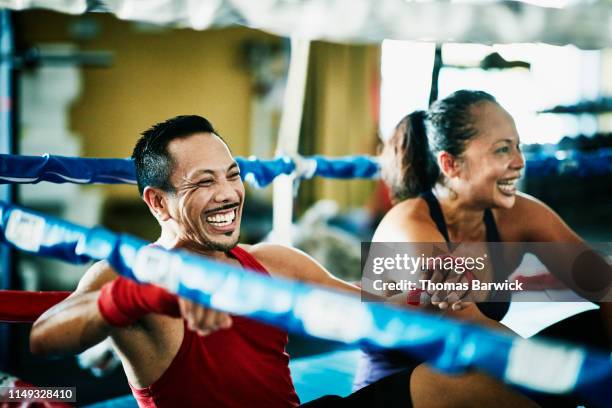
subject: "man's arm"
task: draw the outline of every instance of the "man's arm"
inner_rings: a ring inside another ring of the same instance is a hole
[[[77,354],[100,342],[110,335],[112,328],[101,315],[97,304],[100,287],[118,277],[106,262],[97,262],[89,268],[81,280],[76,290],[67,298],[51,308],[39,317],[33,325],[30,336],[30,350],[36,354]]]
[[[346,291],[356,294],[360,292],[359,288],[334,276],[315,260],[304,252],[294,248],[276,244],[265,243],[262,243],[249,247],[249,251],[268,271],[273,276],[278,276]]]

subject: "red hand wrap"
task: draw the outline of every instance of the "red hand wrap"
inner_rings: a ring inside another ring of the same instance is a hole
[[[475,276],[471,270],[468,270],[464,272],[464,275],[469,284],[470,283],[474,280],[475,280]]]
[[[157,313],[175,317],[181,317],[177,296],[170,293],[160,287],[149,284],[140,284],[127,278],[119,277],[114,280],[106,284],[101,288],[98,300],[98,307],[101,314],[108,323],[114,326],[128,326],[134,323],[141,318],[150,313]]]
[[[420,304],[421,295],[424,290],[420,289],[416,289],[408,292],[407,298],[406,301],[407,305],[414,306],[419,306]]]

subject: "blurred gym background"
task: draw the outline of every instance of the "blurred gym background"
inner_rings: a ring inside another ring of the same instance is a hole
[[[3,152],[28,155],[53,154],[69,156],[127,158],[140,132],[152,124],[179,114],[198,114],[209,118],[237,156],[274,157],[290,58],[289,39],[246,27],[212,28],[204,31],[158,24],[163,21],[125,21],[110,13],[67,14],[45,10],[2,11],[2,64],[11,64],[2,89]],[[311,43],[299,146],[299,154],[335,156],[376,153],[381,139],[387,137],[400,118],[414,109],[426,109],[431,100],[463,88],[487,90],[514,116],[530,166],[526,169],[521,188],[550,205],[587,240],[611,241],[612,51],[597,44],[592,49],[536,43],[496,45],[386,40],[349,45],[315,40]],[[295,202],[293,242],[345,279],[359,280],[359,242],[369,239],[380,217],[391,207],[385,188],[377,181],[315,179],[301,182]],[[117,232],[127,232],[153,241],[159,229],[133,186],[54,184],[4,186],[3,195],[25,206],[89,226],[101,224]],[[77,385],[81,405],[130,392],[121,369],[107,366],[103,378],[79,367],[74,357],[53,360],[34,358],[27,349],[29,325],[2,325],[0,368],[37,385]],[[72,290],[86,268],[11,252],[3,261],[3,288],[26,290]],[[241,241],[251,243],[265,239],[272,229],[272,190],[248,188]],[[293,339],[289,349],[294,358],[318,352],[333,346]]]

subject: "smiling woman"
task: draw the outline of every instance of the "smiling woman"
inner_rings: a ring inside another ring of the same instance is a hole
[[[437,186],[445,186],[458,195],[469,195],[472,201],[479,201],[486,207],[493,205],[509,208],[514,204],[515,185],[525,162],[520,151],[518,134],[511,116],[498,104],[492,95],[480,91],[459,91],[433,105],[428,114],[418,111],[406,116],[398,125],[383,151],[383,176],[390,187],[396,201],[414,197]]]
[[[471,196],[473,201],[494,207],[511,208],[514,204],[515,195],[517,191],[516,184],[520,176],[520,172],[524,165],[524,159],[520,150],[520,140],[513,119],[501,106],[493,102],[484,102],[472,107],[471,112],[474,119],[474,130],[479,137],[470,140],[470,148],[455,156],[440,154],[441,164],[450,175],[449,188],[460,194],[467,194]],[[457,182],[454,174],[463,174],[464,178],[459,177]],[[470,179],[469,183],[460,182],[465,178]]]
[[[428,112],[416,111],[402,119],[382,150],[382,176],[389,186],[396,205],[382,219],[372,240],[380,242],[445,243],[478,242],[562,242],[583,245],[582,240],[548,207],[534,198],[517,191],[516,184],[525,163],[520,147],[520,140],[513,118],[500,106],[492,95],[481,91],[462,90],[434,103]],[[413,401],[423,396],[423,406],[435,405],[438,393],[427,394],[427,386],[418,380],[423,377],[422,362],[398,353],[368,351],[359,367],[355,387],[360,388],[387,376],[409,372]],[[422,307],[431,301],[451,317],[473,321],[507,331],[501,323],[509,308],[509,295],[500,296],[498,291],[483,294],[487,301],[469,304],[461,300],[463,295],[451,292],[441,295],[436,287],[427,302],[416,303]],[[605,331],[611,323],[605,318],[609,305],[601,303],[601,309],[582,313],[548,328],[540,335],[576,341],[605,349],[611,347]],[[507,252],[492,258],[486,281],[509,284],[508,277],[520,264],[522,255]],[[550,254],[532,252],[554,274],[569,287],[580,293],[569,277],[565,276],[554,258],[567,260],[567,254]],[[452,394],[453,389],[476,389],[487,382],[482,378],[470,378],[459,376],[455,385],[449,384],[448,391]],[[513,390],[504,398],[512,407],[527,403]],[[581,401],[541,401],[539,396],[529,396],[544,406],[560,406],[564,403],[579,405]],[[436,281],[444,290],[445,276],[433,276],[430,281]],[[584,268],[583,275],[593,277],[596,272]],[[494,393],[510,392],[497,388]],[[493,245],[487,245],[491,254]]]

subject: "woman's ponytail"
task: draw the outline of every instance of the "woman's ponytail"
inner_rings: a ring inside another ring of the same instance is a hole
[[[431,189],[439,178],[440,172],[434,157],[430,149],[427,135],[426,126],[427,113],[423,111],[415,111],[402,119],[396,127],[392,136],[387,142],[386,147],[388,154],[383,154],[383,178],[389,187],[394,201],[399,201],[417,196],[421,193]]]

